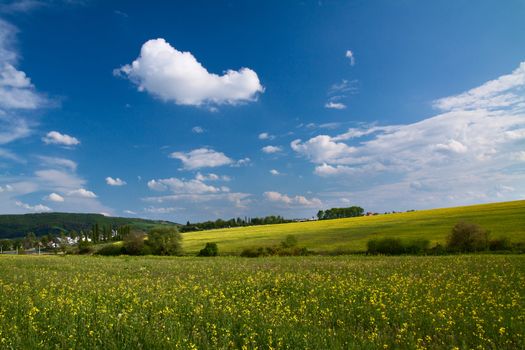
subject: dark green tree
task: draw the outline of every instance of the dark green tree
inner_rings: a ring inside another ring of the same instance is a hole
[[[145,236],[144,232],[140,231],[132,231],[124,236],[123,245],[125,253],[131,255],[140,255],[143,253],[145,242],[144,243]]]
[[[35,247],[37,242],[37,240],[36,236],[33,232],[29,232],[24,238],[23,241],[23,245],[24,249],[31,249]]]
[[[199,251],[198,256],[204,257],[208,257],[217,256],[218,254],[218,248],[217,244],[212,242],[213,243],[207,242],[209,243],[206,243],[205,247]]]
[[[147,243],[151,250],[152,254],[157,255],[178,255],[182,253],[182,237],[178,231],[176,227],[160,227],[149,230]]]
[[[487,250],[489,242],[489,232],[485,230],[476,224],[467,222],[458,222],[453,228],[447,239],[447,246],[451,251],[471,252]]]

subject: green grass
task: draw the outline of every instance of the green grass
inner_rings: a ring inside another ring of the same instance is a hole
[[[525,255],[472,255],[467,256],[416,257],[395,257],[323,256],[247,259],[237,257],[197,258],[46,256],[0,256],[0,349],[266,349],[525,349],[525,316],[524,312],[525,278]]]
[[[287,235],[292,234],[297,237],[300,245],[317,252],[352,251],[364,251],[368,240],[372,238],[394,237],[403,239],[420,238],[426,238],[433,243],[445,243],[446,238],[454,225],[463,220],[472,222],[480,225],[484,228],[491,231],[491,237],[500,237],[504,236],[515,242],[525,242],[525,200],[518,201],[439,209],[365,217],[310,222],[294,223],[214,230],[185,233],[183,244],[186,253],[193,254],[202,248],[206,242],[217,242],[221,254],[238,254],[242,249],[257,246],[265,246],[279,244]]]

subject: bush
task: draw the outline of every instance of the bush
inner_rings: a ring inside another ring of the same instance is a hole
[[[404,249],[402,243],[400,239],[392,238],[384,238],[382,239],[373,239],[368,241],[367,246],[367,252],[370,254],[378,254],[395,255],[404,254]]]
[[[91,242],[84,240],[80,240],[78,244],[78,254],[89,254],[93,253],[94,250],[93,245]]]
[[[295,236],[291,235],[287,235],[285,239],[281,242],[281,246],[284,248],[291,248],[297,246],[298,242],[297,238]]]
[[[118,244],[107,244],[97,251],[96,254],[106,256],[116,256],[124,254],[124,247]]]
[[[437,243],[434,246],[428,250],[428,253],[432,255],[443,255],[447,253],[447,251],[446,247],[441,244]]]
[[[430,245],[430,241],[425,239],[412,239],[414,240],[409,240],[404,243],[405,247],[405,253],[408,254],[419,254],[423,253],[427,251]]]
[[[159,227],[151,230],[148,235],[148,239],[147,244],[151,248],[152,254],[157,255],[178,255],[182,253],[182,237],[178,231],[176,227]]]
[[[124,236],[123,243],[123,249],[125,254],[132,255],[142,255],[145,243],[144,244],[145,235],[143,232],[137,231],[133,231]]]
[[[461,222],[454,226],[447,240],[447,247],[450,251],[465,252],[473,252],[485,250],[488,248],[489,239],[489,233],[478,225],[473,223]]]
[[[257,247],[253,247],[244,249],[241,253],[241,257],[251,257],[274,256],[303,256],[311,254],[306,247],[299,247],[295,246],[297,241],[295,241],[294,246],[288,247],[285,248],[283,243],[279,246]]]
[[[240,255],[242,257],[252,257],[250,258],[256,257],[267,256],[269,255],[267,250],[263,247],[260,247],[256,248],[247,248],[242,251]]]
[[[490,240],[488,244],[489,250],[494,251],[507,251],[512,250],[512,245],[509,239],[505,237],[504,237],[496,239]]]
[[[204,257],[208,257],[217,256],[218,254],[218,247],[216,243],[206,243],[205,247],[199,251],[198,256]]]
[[[418,239],[403,241],[397,238],[383,238],[379,239],[373,239],[368,241],[367,246],[367,253],[370,254],[398,255],[407,254],[419,254],[423,253],[428,249],[430,242],[425,239]]]
[[[310,254],[310,253],[307,248],[303,247],[292,247],[290,248],[278,249],[276,253],[277,255],[282,256],[305,256]]]

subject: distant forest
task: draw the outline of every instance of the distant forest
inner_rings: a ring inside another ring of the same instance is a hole
[[[129,226],[133,229],[145,231],[156,226],[163,225],[178,225],[172,222],[141,219],[135,218],[109,217],[99,214],[58,213],[40,213],[36,214],[10,215],[0,215],[0,238],[11,238],[24,237],[27,233],[32,232],[37,236],[41,236],[50,234],[55,235],[59,235],[62,233],[89,231],[96,225],[103,227],[115,227]]]
[[[277,216],[233,218],[228,220],[219,219],[212,221],[208,221],[193,223],[188,222],[184,225],[167,221],[117,217],[109,217],[99,214],[61,213],[40,213],[36,214],[8,215],[0,215],[0,238],[19,238],[24,237],[29,233],[33,233],[38,237],[46,235],[56,235],[67,234],[71,232],[91,232],[95,226],[103,228],[108,227],[115,229],[119,227],[128,227],[132,230],[147,232],[151,229],[160,225],[170,225],[177,226],[180,232],[187,232],[236,227],[287,223],[294,221],[278,215]],[[333,208],[319,211],[317,216],[320,220],[362,216],[364,212],[363,208],[356,206],[345,208]]]
[[[180,232],[188,232],[206,230],[225,228],[261,225],[276,224],[292,222],[292,220],[285,219],[281,216],[265,216],[267,217],[241,218],[233,218],[228,220],[218,219],[214,221],[208,221],[196,223],[190,223],[189,220],[186,224],[179,227]]]
[[[338,208],[333,208],[325,210],[326,211],[320,210],[317,214],[318,220],[345,218],[363,216],[364,214],[364,209],[358,206],[350,206],[352,207]]]

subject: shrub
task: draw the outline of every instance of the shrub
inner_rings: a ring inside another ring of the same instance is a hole
[[[408,254],[419,254],[423,253],[428,250],[430,243],[430,241],[426,239],[412,239],[414,240],[409,240],[404,243],[405,249],[405,253]]]
[[[159,255],[178,255],[182,253],[182,237],[178,231],[176,227],[159,227],[151,230],[148,235],[148,239],[147,244],[151,248],[152,254]]]
[[[284,248],[281,246],[271,246],[267,247],[253,247],[244,249],[241,253],[241,257],[251,257],[274,256],[304,256],[310,254],[307,248],[303,247],[296,247]]]
[[[267,250],[263,247],[259,247],[257,248],[253,247],[251,248],[247,248],[242,251],[240,255],[242,257],[256,257],[267,256],[269,255]]]
[[[144,244],[145,235],[143,232],[137,231],[133,231],[124,236],[123,243],[123,249],[125,254],[132,255],[139,255],[143,254],[143,250],[145,243]]]
[[[296,237],[292,235],[287,235],[285,239],[281,242],[281,246],[284,248],[291,248],[297,246],[298,241]]]
[[[380,239],[373,239],[368,241],[367,246],[367,253],[372,254],[398,255],[405,254],[419,254],[423,253],[428,249],[430,242],[425,239],[416,239],[404,241],[400,239],[396,238],[382,238]]]
[[[463,222],[458,222],[453,228],[447,240],[447,248],[452,251],[467,252],[472,252],[486,250],[488,247],[488,241],[489,233],[478,225],[473,223]]]
[[[78,244],[78,254],[89,254],[93,253],[94,250],[93,245],[91,242],[84,240],[80,240]]]
[[[97,251],[96,254],[106,256],[116,256],[124,254],[124,247],[118,244],[107,244]]]
[[[443,255],[447,253],[447,251],[446,247],[441,244],[437,243],[434,246],[428,250],[428,253],[434,255]]]
[[[505,237],[494,239],[493,239],[488,242],[488,244],[489,250],[494,251],[505,251],[512,250],[512,245],[509,239]]]
[[[396,238],[385,238],[381,239],[373,239],[368,241],[367,245],[368,253],[373,254],[377,254],[396,255],[404,253],[404,249],[401,240]]]
[[[205,257],[217,256],[218,254],[218,247],[216,243],[206,243],[205,247],[199,251],[198,256]]]
[[[310,253],[307,248],[303,247],[293,247],[289,248],[286,248],[277,250],[276,254],[280,256],[305,256],[310,254]]]

